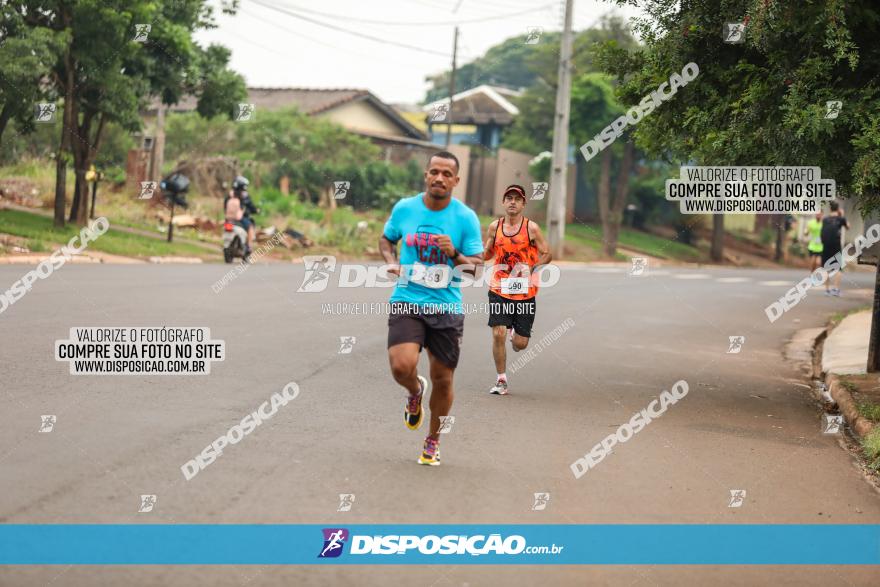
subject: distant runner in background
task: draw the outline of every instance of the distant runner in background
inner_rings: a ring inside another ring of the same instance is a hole
[[[847,221],[839,207],[839,202],[831,202],[829,216],[823,219],[821,228],[822,254],[821,260],[823,266],[830,259],[841,252],[842,248],[842,228],[849,228]],[[842,272],[838,271],[833,277],[826,280],[826,295],[840,296],[840,285]],[[834,281],[834,287],[829,287],[832,281]]]
[[[814,218],[808,221],[805,228],[804,235],[809,239],[807,246],[810,258],[810,269],[811,273],[820,267],[823,247],[821,236],[823,213],[820,208]]]

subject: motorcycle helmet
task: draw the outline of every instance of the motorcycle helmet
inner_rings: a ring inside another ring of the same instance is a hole
[[[249,180],[245,177],[240,175],[233,180],[232,185],[232,189],[236,191],[240,191],[246,189],[249,184]]]

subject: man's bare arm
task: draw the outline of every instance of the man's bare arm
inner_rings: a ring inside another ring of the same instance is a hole
[[[496,233],[498,220],[494,220],[487,228],[487,236],[483,256],[483,260],[489,260],[494,258],[495,252],[495,235]]]
[[[389,273],[400,274],[400,269],[398,260],[396,243],[393,243],[383,235],[379,238],[379,249],[387,265],[395,266],[389,269]]]
[[[549,247],[539,226],[536,222],[529,221],[529,227],[528,227],[530,239],[538,249],[539,256],[537,265],[544,265],[548,263],[552,260],[552,256]]]
[[[452,243],[451,238],[447,235],[436,235],[437,244],[447,257],[452,260],[454,266],[465,265],[463,272],[471,275],[475,275],[477,266],[481,266],[483,262],[482,254],[467,256],[456,250]]]

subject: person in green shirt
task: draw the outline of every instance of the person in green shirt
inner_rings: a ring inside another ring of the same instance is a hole
[[[815,218],[807,222],[804,234],[809,238],[807,247],[811,262],[811,271],[815,271],[821,263],[821,259],[823,248],[821,237],[822,222],[823,214],[820,209],[816,214]]]

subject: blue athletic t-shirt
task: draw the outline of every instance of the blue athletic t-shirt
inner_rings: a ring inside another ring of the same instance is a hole
[[[401,241],[400,253],[401,275],[389,301],[411,303],[436,310],[462,313],[461,294],[458,284],[461,280],[452,273],[454,263],[441,250],[435,240],[437,235],[448,235],[457,251],[468,256],[480,255],[483,250],[479,220],[475,212],[459,200],[452,198],[444,209],[437,211],[430,210],[423,203],[424,192],[401,200],[394,206],[384,229],[384,236],[392,242]]]

